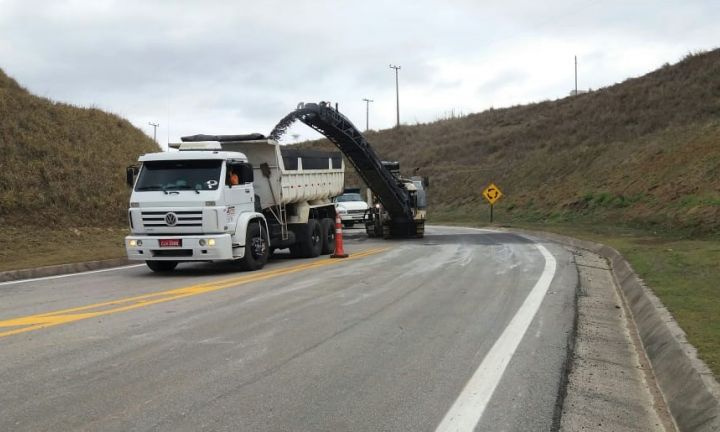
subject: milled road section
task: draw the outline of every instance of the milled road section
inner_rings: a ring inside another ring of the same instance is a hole
[[[577,274],[571,253],[553,244],[538,245],[518,235],[466,229],[435,227],[421,240],[372,241],[351,233],[346,247],[353,259],[273,260],[261,272],[239,273],[231,265],[205,264],[182,265],[171,275],[156,275],[142,266],[76,276],[0,285],[0,430],[196,431],[201,430],[253,431],[356,430],[549,430],[558,425],[558,403],[573,325]],[[482,403],[474,402],[477,391],[483,392]]]

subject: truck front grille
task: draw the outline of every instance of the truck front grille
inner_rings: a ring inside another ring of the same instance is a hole
[[[202,211],[176,211],[172,212],[162,211],[144,211],[142,214],[142,222],[145,227],[202,227]]]

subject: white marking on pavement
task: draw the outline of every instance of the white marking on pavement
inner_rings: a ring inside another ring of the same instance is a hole
[[[16,284],[31,282],[36,281],[50,280],[63,278],[76,276],[80,276],[104,272],[114,271],[134,268],[144,266],[144,264],[137,264],[135,265],[131,265],[98,270],[64,274],[60,275],[18,280],[5,282],[0,283],[0,286]]]
[[[487,354],[437,428],[435,432],[469,432],[474,430],[503,375],[505,370],[537,312],[555,275],[556,267],[556,261],[552,254],[542,245],[536,244],[537,249],[541,252],[545,260],[545,267],[539,279],[513,318]]]

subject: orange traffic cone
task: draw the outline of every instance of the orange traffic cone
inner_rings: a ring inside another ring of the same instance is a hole
[[[329,257],[334,258],[346,258],[350,255],[344,252],[343,243],[342,227],[342,223],[340,215],[336,214],[335,239],[335,252]]]

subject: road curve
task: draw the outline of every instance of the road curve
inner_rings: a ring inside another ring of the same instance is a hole
[[[515,234],[447,227],[428,227],[426,239],[382,241],[349,232],[346,247],[352,259],[290,260],[280,254],[261,272],[239,273],[229,264],[182,265],[172,275],[156,275],[141,266],[64,277],[0,284],[0,430],[25,431],[66,430],[139,431],[340,431],[550,430],[557,420],[557,406],[573,322],[577,274],[570,254],[555,244],[538,244]]]

